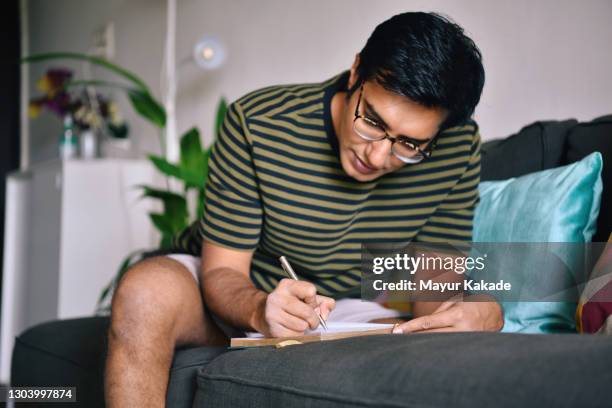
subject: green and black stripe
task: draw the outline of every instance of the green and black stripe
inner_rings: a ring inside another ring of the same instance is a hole
[[[407,165],[397,171],[370,182],[358,182],[345,174],[340,163],[330,113],[331,96],[345,85],[348,77],[344,74],[322,83],[270,87],[248,94],[231,105],[211,155],[205,212],[200,223],[179,239],[179,244],[193,253],[199,253],[202,239],[236,250],[254,250],[251,278],[258,287],[270,292],[284,276],[277,259],[281,255],[287,256],[299,276],[314,283],[321,294],[339,297],[357,291],[360,281],[361,244],[365,242],[466,242],[471,240],[474,209],[478,201],[478,186],[480,175],[480,140],[477,126],[474,122],[442,132],[430,160],[414,165]]]

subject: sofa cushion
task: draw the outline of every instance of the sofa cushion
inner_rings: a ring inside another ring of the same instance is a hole
[[[281,407],[285,408],[311,406],[322,407],[464,407],[485,406],[507,407],[526,406],[584,407],[609,405],[612,400],[612,343],[604,336],[570,335],[533,335],[489,333],[426,334],[370,336],[285,347],[281,349],[266,347],[238,350],[225,353],[200,370],[194,407]]]
[[[602,155],[604,164],[602,173],[602,177],[604,188],[601,201],[601,211],[598,219],[597,230],[593,238],[594,242],[606,242],[612,231],[612,115],[608,115],[597,118],[590,122],[581,123],[571,129],[567,137],[567,143],[564,162],[571,163],[580,160],[595,151],[599,151]]]
[[[543,121],[535,122],[524,127],[517,133],[502,139],[491,140],[482,144],[481,181],[501,180],[576,162],[596,151],[602,153],[604,166],[602,173],[604,189],[601,202],[601,210],[598,220],[597,230],[592,240],[598,242],[605,242],[612,231],[612,188],[607,186],[612,186],[612,164],[612,115],[606,115],[587,122],[579,123],[573,119],[562,121]]]
[[[590,242],[595,230],[602,188],[601,177],[602,162],[600,153],[593,153],[579,162],[502,181],[484,182],[479,185],[480,201],[475,214],[473,238],[475,242],[533,242],[537,243],[560,242]],[[501,302],[504,309],[504,331],[533,333],[557,331],[575,331],[575,320],[576,302],[549,302]],[[551,270],[533,270],[530,266],[537,265],[542,256],[539,245],[534,247],[530,258],[522,259],[521,264],[528,267],[515,269],[495,268],[488,271],[487,279],[492,282],[502,279],[512,283],[515,292],[519,293],[519,288],[528,288],[547,272],[546,279],[557,279],[551,286],[569,288],[578,281],[578,276],[561,273],[556,274]],[[564,256],[571,257],[577,255],[569,251]],[[572,259],[564,259],[570,265],[576,262]],[[572,273],[580,273],[578,268]]]
[[[499,181],[482,182],[479,186],[480,202],[475,213],[473,238],[475,242],[590,242],[595,230],[600,207],[601,194],[603,189],[601,175],[603,165],[601,153],[593,153],[580,161],[552,169],[535,172],[520,177]]]
[[[107,353],[107,333],[109,325],[109,318],[100,316],[47,322],[30,328],[17,337],[13,353],[11,380],[13,386],[77,386],[77,400],[80,406],[95,407],[104,407],[104,366]],[[197,369],[225,351],[224,347],[179,348],[175,353],[170,375],[167,396],[167,406],[191,408],[196,387],[196,377]],[[70,403],[71,408],[76,404]]]
[[[176,350],[170,374],[166,399],[166,406],[174,408],[191,408],[196,390],[197,386],[196,378],[198,369],[207,364],[219,355],[227,351],[226,347],[196,347]]]
[[[559,166],[563,164],[564,154],[568,132],[578,123],[575,119],[561,121],[542,121],[533,123],[524,127],[517,133],[506,138],[483,143],[481,151],[482,156],[481,173],[481,180],[485,181],[492,180],[502,180],[523,175],[534,172]]]
[[[93,317],[46,322],[28,329],[15,339],[12,361],[11,381],[13,386],[75,386],[77,402],[82,406],[104,407],[103,377],[107,343],[106,336],[109,320],[104,317]],[[74,406],[74,403],[67,403],[66,406]],[[55,403],[59,407],[63,404]]]

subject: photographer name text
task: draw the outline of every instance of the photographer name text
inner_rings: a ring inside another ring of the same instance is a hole
[[[422,280],[418,282],[407,280],[402,280],[395,282],[386,282],[382,280],[374,280],[372,284],[374,290],[379,291],[429,291],[443,293],[449,291],[511,291],[512,284],[503,280],[495,282],[488,282],[481,280],[466,279],[460,282],[438,282],[431,280]]]

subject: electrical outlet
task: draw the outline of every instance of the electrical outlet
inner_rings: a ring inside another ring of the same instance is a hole
[[[92,45],[91,54],[110,60],[114,59],[115,51],[115,47],[114,22],[108,22],[102,27],[95,31],[92,36]]]

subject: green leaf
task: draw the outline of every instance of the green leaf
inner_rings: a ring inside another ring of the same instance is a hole
[[[205,180],[203,171],[206,164],[203,150],[202,149],[199,132],[196,128],[192,128],[181,137],[180,144],[180,162],[182,177],[187,187],[193,187],[198,188],[204,185]]]
[[[173,236],[167,235],[162,235],[160,242],[160,245],[159,245],[161,249],[170,249],[172,246],[172,242]]]
[[[140,90],[146,93],[149,93],[149,89],[145,82],[142,79],[132,72],[113,63],[104,58],[77,53],[67,52],[54,52],[48,53],[36,54],[25,57],[20,61],[23,63],[33,63],[61,59],[69,59],[86,61],[104,68],[120,76],[136,85]]]
[[[166,217],[171,226],[173,232],[176,232],[186,226],[189,218],[187,201],[184,196],[173,192],[157,189],[146,186],[141,186],[143,189],[143,197],[148,197],[161,200],[164,206],[164,212],[162,215]],[[163,232],[165,230],[159,229]]]
[[[103,311],[107,310],[106,308],[102,308],[102,305],[105,301],[108,296],[115,285],[116,280],[115,282],[116,276],[107,286],[103,288],[102,292],[100,294],[96,304],[96,310],[99,311]]]
[[[204,215],[204,208],[206,199],[205,194],[205,190],[206,189],[202,188],[198,190],[198,200],[196,212],[196,218],[202,218]]]
[[[166,114],[164,109],[147,91],[137,90],[131,90],[127,92],[129,100],[134,108],[140,115],[149,120],[155,125],[160,128],[164,128],[166,123]]]
[[[218,140],[222,124],[225,117],[227,113],[228,107],[226,100],[222,97],[219,102],[218,106],[217,106],[215,126],[215,136]]]
[[[184,170],[182,174],[182,179],[185,183],[186,189],[193,188],[198,188],[202,186],[204,182],[204,178],[202,172],[197,172],[190,170]]]
[[[149,216],[153,223],[161,233],[160,248],[165,249],[171,247],[172,243],[172,239],[177,232],[172,224],[172,220],[168,216],[161,214],[150,213]]]
[[[115,138],[118,139],[124,139],[128,138],[129,128],[125,122],[117,125],[113,125],[112,123],[108,122],[106,126],[110,136]]]
[[[149,213],[149,216],[152,222],[155,226],[161,233],[163,235],[174,235],[174,230],[171,219],[167,216],[163,214]]]
[[[181,168],[169,162],[165,159],[161,157],[153,155],[149,155],[148,157],[155,167],[164,174],[168,176],[174,177],[180,180],[183,180]]]
[[[135,91],[138,89],[122,84],[108,81],[98,80],[73,80],[65,83],[65,88],[69,88],[83,86],[105,87],[114,88],[120,89],[126,91]]]
[[[162,190],[144,185],[138,186],[143,189],[143,196],[148,197],[155,198],[163,200],[181,202],[185,201],[185,198],[180,194],[165,190]]]
[[[152,222],[162,236],[162,241],[167,242],[171,242],[172,238],[186,228],[189,222],[189,217],[187,201],[182,195],[168,191],[151,188],[152,187],[142,186],[144,191],[142,196],[158,199],[163,202],[164,211],[160,214],[156,213],[150,213],[149,216]]]
[[[212,150],[212,146],[210,147],[204,151],[203,156],[204,164],[202,174],[204,181],[202,188],[204,188],[208,179],[209,167],[209,161]]]

